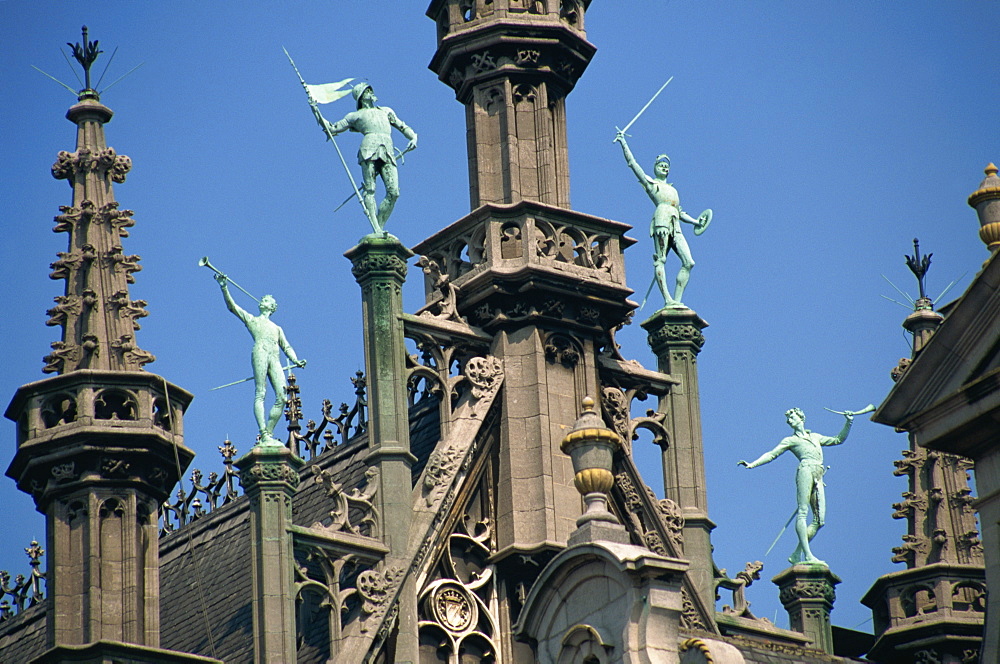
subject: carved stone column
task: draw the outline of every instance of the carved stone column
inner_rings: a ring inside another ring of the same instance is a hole
[[[296,661],[296,637],[293,538],[289,530],[292,520],[292,501],[300,480],[298,471],[305,462],[282,445],[257,445],[235,463],[240,470],[240,481],[250,502],[254,658],[255,664],[283,664]]]
[[[692,562],[688,574],[706,606],[714,606],[715,595],[710,535],[715,526],[708,516],[701,424],[697,358],[705,340],[701,330],[709,325],[693,311],[686,309],[662,309],[641,324],[648,334],[648,342],[657,358],[657,370],[681,381],[660,399],[660,411],[668,413],[664,423],[670,435],[670,443],[662,452],[665,497],[677,503],[684,512],[684,556]]]
[[[772,580],[779,588],[779,598],[789,615],[790,626],[792,630],[801,632],[811,639],[815,648],[831,654],[834,650],[830,616],[835,599],[835,586],[842,581],[824,565],[799,564],[791,567],[776,575]]]
[[[367,235],[344,255],[353,262],[352,272],[361,287],[366,369],[368,378],[370,423],[368,463],[379,468],[380,485],[377,495],[383,525],[382,536],[390,551],[387,557],[388,564],[401,564],[406,555],[412,512],[412,468],[415,458],[410,450],[407,386],[406,350],[402,321],[402,287],[407,271],[406,261],[414,254],[389,233]],[[417,661],[416,594],[412,579],[407,578],[401,591],[396,656],[398,661]]]

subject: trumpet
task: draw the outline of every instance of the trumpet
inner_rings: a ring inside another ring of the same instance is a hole
[[[197,261],[199,266],[208,268],[217,274],[227,279],[229,283],[230,283],[250,297],[256,302],[260,303],[260,300],[254,296],[241,286],[231,279],[225,274],[211,264],[207,256],[204,256]]]

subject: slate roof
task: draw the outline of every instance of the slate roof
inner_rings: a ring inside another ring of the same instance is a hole
[[[46,637],[45,604],[41,604],[29,608],[15,616],[0,623],[0,664],[23,664],[45,651]]]
[[[161,648],[219,658],[230,664],[253,662],[249,505],[245,495],[237,500],[162,538],[161,547]],[[293,521],[296,525],[309,526],[328,517],[330,506],[323,486],[313,480],[319,468],[332,470],[337,482],[349,489],[364,483],[368,437],[365,433],[320,455],[305,465],[300,472],[302,480],[293,503]],[[413,482],[417,480],[441,434],[436,399],[425,399],[411,409],[411,450],[418,460],[413,469]]]

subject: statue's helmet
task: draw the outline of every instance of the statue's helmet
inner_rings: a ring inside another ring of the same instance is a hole
[[[670,166],[670,161],[669,157],[665,154],[659,154],[656,158],[654,165],[658,164],[662,162],[666,164],[668,170]]]
[[[352,87],[352,95],[357,104],[357,108],[360,109],[361,107],[360,100],[362,96],[366,90],[373,90],[372,86],[368,82],[363,82],[356,85]]]

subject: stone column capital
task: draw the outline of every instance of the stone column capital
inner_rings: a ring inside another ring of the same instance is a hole
[[[305,462],[285,446],[271,445],[257,445],[234,463],[240,472],[239,477],[245,493],[249,496],[257,495],[266,490],[279,490],[291,495],[295,493],[300,482],[299,470]]]
[[[673,350],[689,350],[695,354],[699,353],[705,342],[705,338],[701,331],[709,325],[691,309],[662,309],[640,324],[648,332],[648,342],[655,354],[659,356]]]
[[[407,260],[415,254],[403,245],[395,236],[384,232],[379,234],[370,234],[362,238],[360,242],[344,254],[352,263],[352,273],[359,284],[364,284],[375,279],[401,282],[405,281],[407,270]]]

